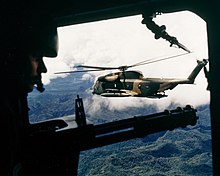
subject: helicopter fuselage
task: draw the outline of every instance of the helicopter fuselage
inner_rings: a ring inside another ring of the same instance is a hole
[[[161,83],[159,82],[155,82],[146,78],[144,78],[142,73],[137,71],[128,71],[124,72],[120,72],[108,74],[109,75],[99,77],[95,83],[93,87],[93,93],[96,94],[103,96],[111,97],[115,97],[122,96],[120,97],[128,96],[147,97],[151,97],[160,98],[166,95],[164,94],[158,94],[161,87]]]
[[[121,97],[132,96],[137,97],[160,98],[168,96],[164,94],[166,90],[170,89],[171,90],[177,86],[179,84],[193,84],[196,77],[204,66],[206,65],[208,61],[204,59],[204,60],[200,61],[200,60],[197,61],[197,65],[186,79],[168,78],[144,78],[143,74],[139,71],[126,71],[111,73],[104,76],[100,76],[96,81],[93,87],[93,94],[97,94],[102,96],[111,97]]]

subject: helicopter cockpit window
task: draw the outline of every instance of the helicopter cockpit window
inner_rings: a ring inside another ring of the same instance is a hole
[[[206,22],[196,14],[188,11],[183,11],[172,13],[163,13],[152,20],[160,26],[166,25],[166,32],[173,36],[183,45],[189,49],[190,53],[175,45],[170,46],[169,42],[162,38],[155,39],[155,35],[142,23],[143,16],[139,15],[106,20],[62,27],[58,28],[60,50],[57,58],[52,60],[45,58],[45,62],[49,72],[42,75],[46,90],[41,94],[35,91],[29,95],[30,113],[30,118],[32,122],[66,116],[74,114],[74,100],[78,95],[83,99],[86,118],[94,124],[100,124],[141,115],[146,115],[178,107],[184,107],[189,104],[196,108],[199,118],[196,125],[153,134],[148,136],[86,151],[81,153],[78,171],[79,175],[128,175],[139,175],[148,173],[152,175],[212,175],[211,142],[211,131],[209,111],[209,92],[207,88],[207,80],[203,71],[203,67],[208,67],[208,55]],[[195,75],[194,84],[186,81],[192,75],[194,68],[201,68],[199,73]],[[73,73],[57,74],[53,73],[73,71]],[[113,76],[120,72],[120,76]],[[111,77],[105,77],[110,73]],[[197,60],[201,61],[201,66]]]

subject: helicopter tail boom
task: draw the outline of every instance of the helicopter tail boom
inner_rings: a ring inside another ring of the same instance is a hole
[[[193,84],[195,80],[195,79],[203,67],[205,67],[205,66],[208,62],[207,58],[202,60],[197,60],[197,65],[190,74],[187,79],[164,79],[158,80],[156,81],[160,83],[160,87],[157,92],[164,92],[164,91],[169,89],[171,90],[175,88],[178,84]],[[154,80],[155,82],[155,79]]]
[[[208,63],[208,59],[205,59],[201,60],[197,60],[197,65],[188,77],[188,78],[186,79],[190,81],[187,83],[192,84],[193,84],[195,79],[203,67]]]

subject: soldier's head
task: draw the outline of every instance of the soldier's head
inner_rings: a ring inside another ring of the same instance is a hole
[[[9,81],[15,81],[17,88],[23,91],[29,92],[33,91],[34,85],[37,85],[38,90],[42,92],[43,88],[41,78],[41,73],[46,73],[47,69],[43,61],[43,57],[56,57],[58,50],[58,40],[57,29],[56,25],[52,22],[51,18],[44,17],[39,17],[18,18],[18,21],[14,21],[16,24],[12,24],[13,22],[6,23],[7,34],[6,36],[3,36],[4,40],[3,53],[0,57],[1,61],[1,74],[5,75],[6,79]]]

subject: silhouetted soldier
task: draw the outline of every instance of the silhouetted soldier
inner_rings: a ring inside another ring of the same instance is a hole
[[[66,146],[67,142],[63,141],[63,136],[57,136],[52,132],[43,133],[35,131],[37,128],[29,123],[27,97],[28,93],[32,91],[36,84],[38,89],[41,93],[44,89],[41,80],[41,73],[46,73],[47,71],[46,67],[43,61],[43,57],[56,57],[58,50],[58,43],[57,28],[52,22],[52,20],[44,16],[32,16],[29,14],[15,14],[6,15],[1,20],[1,28],[3,29],[1,34],[0,61],[1,82],[0,91],[0,133],[1,137],[0,168],[0,175],[61,175],[76,174],[79,153],[76,149],[76,156],[72,155]],[[68,153],[72,157],[68,158]]]

